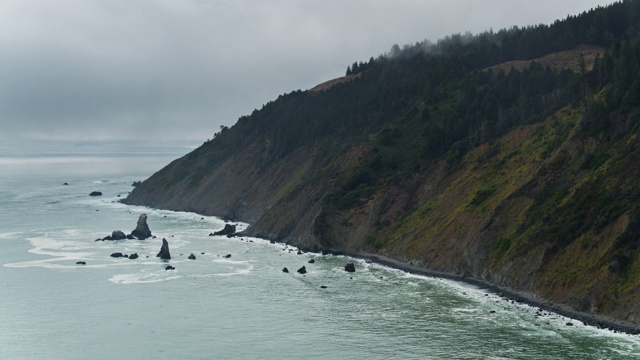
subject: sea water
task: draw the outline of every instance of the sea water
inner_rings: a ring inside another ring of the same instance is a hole
[[[557,315],[536,316],[536,308],[514,303],[471,286],[447,280],[416,276],[356,259],[310,253],[299,254],[296,248],[255,238],[208,236],[226,225],[216,217],[123,205],[117,201],[126,196],[135,180],[143,180],[172,159],[169,155],[106,156],[65,154],[54,156],[0,157],[0,359],[448,359],[640,359],[640,337],[593,328]],[[155,238],[144,240],[96,241],[116,230],[131,233],[140,214],[148,214],[148,223]],[[163,237],[168,240],[172,259],[166,262],[156,257]],[[110,257],[115,252],[140,255],[135,259]],[[346,273],[344,265],[355,262],[356,273]],[[91,191],[102,191],[101,197],[89,197]],[[305,275],[295,271],[305,265]],[[176,270],[165,270],[168,264]],[[239,230],[249,225],[240,223]]]

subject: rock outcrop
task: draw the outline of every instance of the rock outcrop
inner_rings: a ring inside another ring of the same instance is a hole
[[[130,255],[129,256],[128,258],[132,260],[135,259],[136,259],[140,256],[136,253],[134,253]]]
[[[124,255],[120,252],[116,252],[114,253],[113,253],[109,256],[116,258],[124,257]]]
[[[142,213],[139,217],[136,228],[132,231],[131,235],[135,237],[140,240],[143,240],[148,238],[152,236],[151,232],[147,223],[147,215]]]
[[[102,192],[98,191],[94,191],[90,193],[89,196],[101,196],[102,194]]]
[[[196,256],[192,253],[188,256],[188,259],[192,260],[196,260]]]
[[[354,272],[356,271],[354,263],[350,263],[345,266],[345,271],[350,272]]]
[[[164,237],[162,240],[162,245],[160,250],[156,257],[159,257],[164,260],[168,260],[172,258],[171,257],[169,249],[169,245],[166,239]]]
[[[221,230],[210,234],[210,236],[233,236],[236,232],[236,225],[230,224],[225,224],[224,228]]]
[[[296,271],[301,274],[306,274],[307,272],[307,271],[305,266],[303,266]]]
[[[127,238],[127,235],[123,232],[119,230],[116,230],[112,232],[111,236],[111,240],[123,240]]]

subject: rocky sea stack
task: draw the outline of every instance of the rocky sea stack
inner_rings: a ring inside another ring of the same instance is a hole
[[[142,213],[139,217],[136,228],[132,231],[131,235],[132,235],[137,238],[137,239],[142,240],[146,239],[152,236],[151,232],[147,223],[147,215]]]
[[[236,225],[230,224],[225,224],[224,228],[221,230],[210,234],[210,236],[233,236],[236,232]]]
[[[164,237],[162,240],[162,244],[161,249],[157,255],[155,256],[158,257],[159,257],[164,260],[168,260],[171,259],[170,251],[169,250],[169,246],[167,241]]]

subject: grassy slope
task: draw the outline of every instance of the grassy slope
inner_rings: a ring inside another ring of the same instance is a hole
[[[416,172],[403,172],[401,163],[396,174],[384,182],[372,185],[370,191],[352,190],[364,195],[355,206],[342,207],[326,200],[327,192],[348,183],[369,158],[384,152],[372,143],[356,147],[328,166],[302,179],[292,177],[287,189],[252,229],[253,233],[283,240],[310,248],[351,252],[378,253],[413,265],[483,279],[501,286],[534,293],[578,310],[609,315],[638,324],[640,311],[635,300],[640,296],[640,255],[637,249],[621,246],[619,242],[640,195],[637,187],[640,171],[635,164],[640,152],[636,130],[609,130],[609,137],[580,135],[581,111],[569,105],[542,121],[515,129],[493,142],[485,144],[471,151],[459,162],[440,161]],[[617,270],[612,267],[623,253],[626,267]],[[407,135],[398,139],[411,148],[411,132],[404,131]],[[411,121],[405,121],[405,126],[411,128]]]
[[[375,215],[380,226],[369,228],[365,245],[356,238],[345,237],[348,241],[361,244],[349,249],[359,251],[375,251],[403,261],[433,269],[486,279],[497,284],[520,290],[535,292],[559,303],[566,303],[578,310],[600,312],[638,323],[638,306],[634,300],[640,295],[640,260],[638,250],[625,250],[630,265],[622,271],[611,270],[611,266],[620,255],[621,247],[615,243],[627,227],[631,205],[638,197],[636,160],[640,154],[636,134],[621,135],[616,139],[583,137],[577,131],[581,112],[568,106],[541,122],[514,130],[493,143],[484,145],[470,152],[457,164],[441,163],[400,185],[382,189],[358,210],[370,214],[376,202],[392,193],[401,193],[408,183],[414,183],[413,201],[399,195]],[[339,224],[357,223],[357,211],[352,210],[335,216],[334,226],[344,232],[350,229]],[[394,208],[414,207],[393,219],[385,219]],[[619,210],[607,211],[613,204],[620,204]]]

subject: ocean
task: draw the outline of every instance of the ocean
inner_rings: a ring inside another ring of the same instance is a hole
[[[555,314],[537,315],[534,307],[518,304],[472,286],[443,279],[418,276],[348,257],[299,252],[293,247],[256,238],[208,236],[224,227],[225,222],[215,217],[125,205],[118,202],[132,189],[132,182],[145,179],[178,155],[170,153],[106,154],[66,154],[0,157],[0,359],[450,359],[640,359],[640,337],[595,328]],[[147,214],[149,227],[156,238],[142,240],[96,241],[116,230],[131,233],[140,214]],[[168,240],[172,259],[166,262],[156,257],[163,238]],[[115,252],[140,255],[137,259],[110,257]],[[348,273],[343,269],[347,263],[355,263],[356,273]],[[102,196],[90,197],[91,191],[102,191]],[[304,265],[307,274],[295,272]],[[238,223],[240,230],[249,225]],[[165,270],[169,264],[176,270]]]

